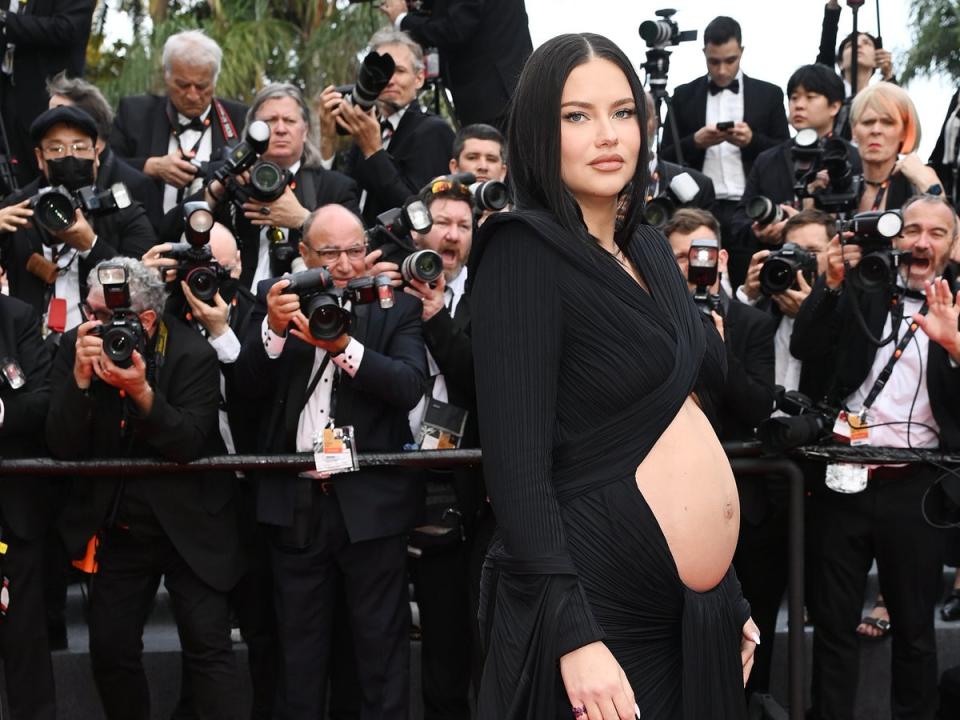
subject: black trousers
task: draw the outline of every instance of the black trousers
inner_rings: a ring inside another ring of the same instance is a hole
[[[326,700],[326,684],[332,664],[342,660],[331,655],[337,588],[342,586],[347,607],[361,694],[360,720],[408,720],[409,708],[409,631],[410,617],[406,570],[406,537],[396,536],[351,543],[335,496],[322,494],[318,485],[314,488],[310,539],[305,549],[286,545],[281,528],[271,536],[276,611],[281,653],[277,716],[283,720],[322,719]]]
[[[99,570],[91,582],[89,615],[90,651],[94,677],[107,718],[150,718],[149,692],[142,662],[142,641],[143,629],[162,575],[170,598],[182,648],[182,656],[191,677],[196,717],[203,719],[237,718],[237,671],[231,643],[227,594],[211,588],[194,573],[166,537],[139,538],[124,530],[113,530],[107,534],[98,554]]]
[[[862,613],[867,575],[874,558],[877,562],[879,582],[891,619],[892,655],[892,716],[893,720],[933,719],[937,709],[937,659],[933,615],[941,592],[944,533],[926,523],[921,514],[921,503],[937,472],[916,466],[891,471],[871,479],[865,492],[845,496],[820,487],[811,500],[811,529],[817,544],[817,577],[809,608],[815,628],[813,654],[812,693],[815,717],[825,720],[853,720],[859,668],[859,640],[855,631]],[[933,489],[925,507],[936,516],[942,515],[940,490]]]
[[[750,259],[755,249],[738,244],[732,231],[732,224],[734,213],[739,201],[734,200],[716,199],[710,209],[718,221],[721,229],[722,245],[728,252],[728,274],[731,285],[734,290],[743,282]]]
[[[44,597],[43,564],[44,539],[24,540],[11,536],[8,531],[3,539],[9,547],[0,564],[0,571],[9,583],[9,605],[6,617],[0,623],[0,651],[3,659],[8,703],[13,720],[54,720],[56,716],[54,683],[52,666],[48,645]]]

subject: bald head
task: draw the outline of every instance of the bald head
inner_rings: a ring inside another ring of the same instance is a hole
[[[229,271],[231,277],[239,278],[241,271],[240,253],[235,238],[228,228],[219,223],[215,223],[211,230],[209,244],[212,256],[223,268]]]

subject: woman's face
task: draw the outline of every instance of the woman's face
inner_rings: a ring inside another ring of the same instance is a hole
[[[875,163],[884,162],[896,158],[904,140],[904,127],[900,118],[871,108],[866,108],[852,130],[853,140],[858,146],[862,161]]]
[[[641,132],[637,108],[626,76],[613,62],[604,59],[594,58],[574,69],[567,78],[561,97],[561,179],[581,206],[607,200],[615,202],[618,195],[634,176],[641,146]]]

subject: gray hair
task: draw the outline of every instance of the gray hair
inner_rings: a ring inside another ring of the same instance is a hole
[[[99,138],[105,142],[108,140],[111,131],[114,115],[112,108],[98,87],[80,78],[69,78],[65,70],[46,80],[47,93],[51,96],[57,95],[67,98],[72,104],[88,113],[95,121]]]
[[[88,276],[88,287],[90,291],[97,290],[103,291],[99,278],[98,269],[105,265],[122,265],[126,270],[130,297],[131,309],[138,314],[152,309],[159,318],[163,313],[168,295],[165,284],[155,270],[147,267],[139,260],[122,255],[100,262],[91,270]]]
[[[298,105],[307,128],[307,136],[304,146],[302,162],[304,167],[317,167],[321,166],[322,157],[319,149],[312,138],[314,131],[313,114],[301,91],[297,86],[290,83],[272,83],[260,90],[254,98],[246,114],[244,132],[256,118],[256,114],[266,102],[273,99],[292,98]]]
[[[221,68],[223,53],[219,45],[201,30],[188,30],[171,35],[164,44],[162,55],[162,65],[165,77],[169,77],[172,67],[172,62],[176,59],[192,67],[207,66],[213,70],[213,81],[216,82]]]
[[[901,208],[901,213],[904,214],[908,208],[915,204],[922,202],[926,204],[937,204],[945,206],[950,212],[953,223],[953,227],[951,237],[951,242],[955,242],[960,234],[960,220],[954,207],[947,197],[943,194],[935,195],[925,193],[912,196],[905,202]]]
[[[413,57],[414,71],[419,72],[424,70],[424,57],[422,47],[406,32],[387,26],[377,31],[371,38],[368,44],[369,50],[379,51],[379,48],[385,45],[392,44],[404,45],[409,48]]]

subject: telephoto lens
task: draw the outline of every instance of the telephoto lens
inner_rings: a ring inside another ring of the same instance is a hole
[[[76,222],[75,215],[76,204],[71,194],[62,185],[43,190],[31,199],[30,205],[34,212],[36,221],[49,232],[58,232],[69,228]]]
[[[409,283],[413,279],[428,283],[436,281],[443,271],[443,262],[441,256],[433,250],[419,250],[407,256],[401,264],[401,274],[405,282]]]
[[[756,196],[747,201],[746,206],[746,214],[759,225],[764,226],[781,222],[785,219],[785,214],[782,207],[765,196]]]
[[[509,202],[509,195],[507,187],[503,182],[493,180],[482,182],[477,182],[470,185],[469,189],[472,195],[477,208],[482,211],[499,211],[505,208]]]

